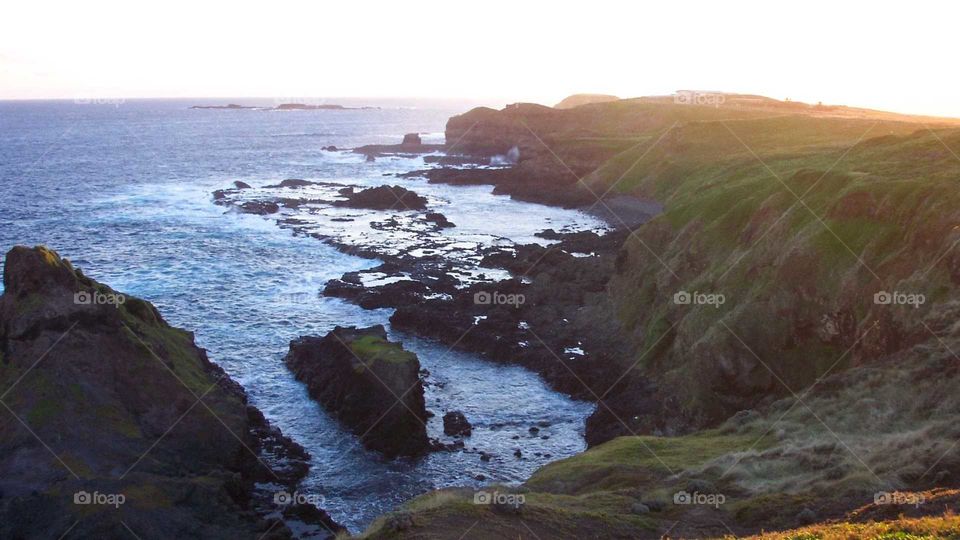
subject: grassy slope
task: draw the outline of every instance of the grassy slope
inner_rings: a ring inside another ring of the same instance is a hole
[[[747,398],[722,404],[720,397],[786,394],[810,384],[851,347],[841,367],[869,361],[913,343],[933,338],[920,322],[936,302],[952,297],[957,281],[954,255],[948,252],[959,237],[956,182],[960,175],[960,159],[948,148],[960,148],[960,130],[928,131],[917,125],[866,120],[786,117],[771,119],[686,124],[653,149],[639,148],[615,158],[591,177],[596,189],[613,189],[653,197],[667,204],[665,213],[642,229],[627,245],[628,256],[612,286],[621,320],[634,337],[638,356],[658,342],[662,350],[643,357],[639,367],[669,386],[689,391],[681,404],[694,424],[715,421],[754,404]],[[923,293],[929,301],[917,311],[873,305],[873,296],[878,290]],[[674,305],[673,294],[681,290],[722,293],[727,301],[718,309]],[[775,377],[758,365],[757,356],[777,373]]]
[[[827,537],[838,537],[868,526],[843,523],[891,520],[903,511],[918,517],[943,514],[945,509],[957,509],[957,496],[939,502],[927,494],[927,503],[919,507],[889,507],[872,505],[877,491],[922,492],[960,473],[960,455],[954,443],[960,435],[960,398],[954,390],[960,379],[960,365],[948,350],[921,345],[877,365],[855,368],[826,378],[803,395],[801,401],[789,397],[754,413],[742,414],[713,429],[676,437],[634,436],[618,438],[579,455],[542,468],[521,488],[491,487],[486,490],[525,495],[522,507],[473,504],[475,492],[459,488],[429,493],[375,523],[367,533],[370,538],[452,538],[528,537],[554,538],[567,537],[656,538],[668,532],[673,537],[716,537],[798,527],[807,519],[834,523],[818,530]],[[724,495],[719,507],[674,504],[674,495],[680,491]],[[870,526],[872,530],[924,530],[916,522]],[[957,520],[951,517],[922,521],[923,527],[957,527]],[[904,389],[914,385],[924,379],[923,393],[904,403]],[[951,339],[948,347],[957,350],[958,342]]]
[[[666,204],[666,213],[636,232],[611,288],[620,319],[634,340],[638,356],[622,360],[658,380],[673,401],[679,426],[714,424],[740,409],[754,408],[711,429],[677,437],[622,437],[539,470],[521,489],[527,503],[519,510],[472,504],[472,490],[444,490],[426,495],[373,525],[369,537],[465,538],[568,537],[714,537],[796,527],[810,519],[829,523],[772,536],[776,538],[955,537],[960,525],[948,510],[957,504],[922,507],[936,517],[878,518],[879,524],[862,524],[854,511],[882,490],[918,490],[955,483],[960,474],[957,386],[957,314],[958,256],[950,251],[960,228],[957,182],[960,177],[960,131],[937,126],[933,133],[915,119],[853,110],[810,115],[623,102],[577,107],[574,127],[561,128],[527,119],[563,160],[582,151],[581,145],[608,144],[623,150],[585,179],[597,194],[608,190],[652,197]],[[724,493],[727,501],[718,508],[671,504],[671,495],[681,488]],[[718,309],[673,305],[672,295],[680,290],[724,293],[728,301]],[[920,309],[874,305],[873,293],[881,290],[919,292],[928,298]]]

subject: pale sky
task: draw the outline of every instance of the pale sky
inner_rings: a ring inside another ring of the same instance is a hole
[[[633,2],[524,2],[520,0],[472,2],[399,0],[322,2],[281,0],[261,3],[213,0],[147,2],[135,0],[5,0],[0,9],[0,99],[31,98],[285,96],[426,97],[488,99],[494,102],[532,101],[549,104],[576,92],[610,93],[623,97],[665,94],[681,89],[746,92],[797,100],[960,117],[960,75],[956,72],[960,2],[729,1]]]

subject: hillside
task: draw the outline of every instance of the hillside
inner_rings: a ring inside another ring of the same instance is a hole
[[[602,94],[574,94],[565,98],[553,106],[556,109],[568,109],[588,104],[610,102],[620,100],[617,96]]]
[[[606,316],[618,321],[631,354],[613,360],[624,377],[616,384],[592,389],[602,402],[588,423],[589,452],[543,468],[518,490],[500,490],[525,496],[522,505],[473,505],[470,491],[447,490],[422,497],[368,531],[371,536],[444,538],[475,524],[464,538],[497,535],[651,537],[724,537],[822,524],[779,536],[786,538],[856,537],[860,534],[957,536],[955,491],[960,471],[954,389],[960,375],[957,285],[960,281],[960,215],[956,185],[960,177],[960,130],[953,119],[929,119],[853,108],[814,106],[751,96],[725,96],[723,102],[701,107],[666,98],[640,98],[558,111],[526,105],[468,113],[451,119],[448,130],[463,153],[497,152],[516,145],[533,182],[586,193],[584,208],[592,209],[620,197],[651,199],[664,205],[664,213],[634,229],[622,249],[606,292]],[[673,496],[683,492],[724,496],[721,505],[674,504]],[[597,317],[597,305],[585,317]]]

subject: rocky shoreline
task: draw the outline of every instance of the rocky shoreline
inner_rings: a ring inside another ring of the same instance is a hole
[[[426,431],[427,412],[425,406],[420,364],[416,355],[404,350],[401,345],[389,342],[383,325],[362,329],[337,327],[324,337],[305,336],[291,342],[289,352],[284,361],[299,380],[304,381],[310,394],[360,438],[362,445],[390,457],[422,455],[431,448]]]
[[[612,358],[629,354],[619,334],[604,287],[616,269],[618,254],[631,229],[660,212],[660,205],[632,197],[612,197],[592,213],[607,220],[613,231],[566,233],[546,229],[538,235],[554,244],[545,247],[539,244],[478,248],[464,256],[479,262],[477,266],[501,272],[501,279],[482,275],[479,280],[463,281],[459,263],[441,255],[438,246],[424,240],[401,254],[380,245],[359,246],[317,233],[308,233],[350,254],[384,261],[370,270],[349,273],[327,283],[322,294],[351,301],[366,309],[393,308],[390,324],[397,329],[440,341],[448,346],[480,354],[496,362],[519,364],[541,375],[554,388],[583,401],[604,402],[586,423],[586,440],[593,446],[621,433],[625,418],[656,415],[659,405],[651,400],[631,399],[621,404],[615,396],[650,394],[649,380],[616,372]],[[399,186],[384,185],[359,191],[333,185],[344,200],[286,197],[242,201],[234,197],[241,189],[216,191],[215,202],[244,212],[264,213],[263,208],[297,208],[307,203],[394,210],[411,216],[370,224],[375,228],[415,230],[416,226],[438,229],[455,226],[441,214],[429,211],[429,201]],[[577,193],[578,200],[553,197],[550,193],[571,192],[567,189],[540,190],[538,176],[531,179],[518,167],[481,168],[444,167],[398,175],[404,177],[428,176],[429,181],[456,184],[494,184],[499,189],[504,178],[509,178],[511,196],[519,198],[520,189],[539,194],[537,202],[560,207],[585,206],[590,193]],[[419,143],[409,139],[402,144],[358,148],[355,153],[404,154]],[[312,182],[287,179],[274,187],[295,188]],[[280,224],[298,231],[301,225],[295,218],[287,218]],[[474,154],[468,158],[475,161],[490,160],[495,156]]]

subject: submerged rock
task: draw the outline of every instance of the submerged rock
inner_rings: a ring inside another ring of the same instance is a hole
[[[285,362],[298,379],[306,383],[310,395],[360,437],[365,447],[381,452],[390,457],[420,455],[431,448],[426,432],[427,413],[425,408],[423,384],[420,378],[420,364],[416,355],[403,349],[400,344],[388,341],[384,327],[378,325],[367,328],[338,327],[323,337],[308,336],[292,341]]]
[[[309,181],[301,179],[285,179],[278,184],[270,185],[264,187],[271,188],[283,188],[302,187],[316,184],[316,182]]]

